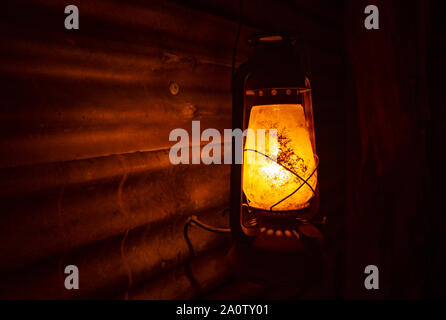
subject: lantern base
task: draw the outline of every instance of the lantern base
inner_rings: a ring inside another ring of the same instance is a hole
[[[240,220],[241,229],[246,236],[251,237],[260,238],[253,241],[260,241],[266,234],[267,236],[276,235],[279,239],[281,236],[290,237],[296,237],[299,239],[300,229],[303,224],[314,224],[321,225],[325,223],[325,217],[320,216],[319,211],[319,193],[317,187],[316,192],[316,196],[310,200],[307,207],[301,210],[285,211],[272,211],[253,208],[245,204],[242,206]],[[264,241],[268,243],[272,241],[269,239]],[[319,231],[319,238],[323,238]]]

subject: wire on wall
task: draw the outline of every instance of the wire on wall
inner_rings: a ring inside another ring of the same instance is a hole
[[[198,297],[202,297],[202,289],[199,283],[195,277],[192,272],[190,263],[195,254],[194,249],[188,235],[188,230],[190,225],[194,224],[205,230],[212,232],[226,234],[231,232],[231,228],[224,228],[214,227],[206,224],[202,222],[195,216],[191,216],[187,218],[184,227],[184,237],[186,241],[187,245],[189,249],[189,258],[185,265],[185,269],[186,275],[189,279],[196,292]],[[222,215],[224,216],[226,212],[230,209],[224,209]]]

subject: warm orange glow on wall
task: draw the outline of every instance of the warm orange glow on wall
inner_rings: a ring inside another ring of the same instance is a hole
[[[308,201],[313,197],[317,182],[317,172],[314,172],[317,166],[317,161],[314,154],[304,110],[301,104],[276,104],[272,105],[260,105],[252,107],[248,128],[253,130],[253,134],[248,134],[246,138],[243,171],[243,190],[248,200],[249,206],[259,209],[279,211],[303,209],[308,206]],[[264,143],[256,129],[265,129],[266,135]],[[277,136],[271,136],[267,133],[273,129],[277,130]],[[276,162],[269,158],[276,158]]]

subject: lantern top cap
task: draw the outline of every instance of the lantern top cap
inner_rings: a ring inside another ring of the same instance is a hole
[[[292,36],[282,33],[257,33],[247,38],[247,44],[254,47],[263,46],[265,47],[270,46],[280,46],[289,44],[293,45],[296,43],[297,37]]]

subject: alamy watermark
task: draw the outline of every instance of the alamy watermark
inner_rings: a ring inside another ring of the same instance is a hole
[[[246,155],[246,162],[250,164],[256,163],[257,159],[266,157],[273,161],[277,160],[278,149],[277,136],[277,129],[260,129],[254,130],[249,128],[243,131],[240,129],[224,129],[223,137],[224,153],[222,158],[222,137],[220,133],[217,129],[209,128],[200,133],[200,121],[192,121],[192,138],[185,129],[179,128],[174,129],[170,132],[169,141],[178,141],[170,149],[169,156],[170,162],[175,165],[180,164],[198,164],[202,163],[207,164],[233,164],[242,164],[244,161],[243,138],[245,137],[249,141],[255,142],[255,152],[248,152]],[[234,157],[232,150],[232,143],[235,143],[235,152]],[[201,148],[203,141],[208,143]]]
[[[372,290],[372,289],[376,290],[379,289],[379,270],[377,266],[375,265],[369,265],[365,267],[364,273],[369,275],[365,278],[364,283],[364,285],[367,290]]]
[[[79,288],[79,270],[77,266],[75,265],[69,265],[65,267],[64,274],[68,274],[65,279],[64,284],[65,288],[68,290],[76,289],[77,291]]]
[[[77,6],[75,5],[67,5],[64,10],[64,14],[70,14],[65,18],[64,25],[67,30],[75,29],[79,29],[79,11]]]
[[[365,7],[364,12],[364,13],[368,15],[364,21],[364,27],[368,30],[370,30],[375,29],[375,30],[379,29],[379,11],[377,6],[373,5],[369,5]]]

